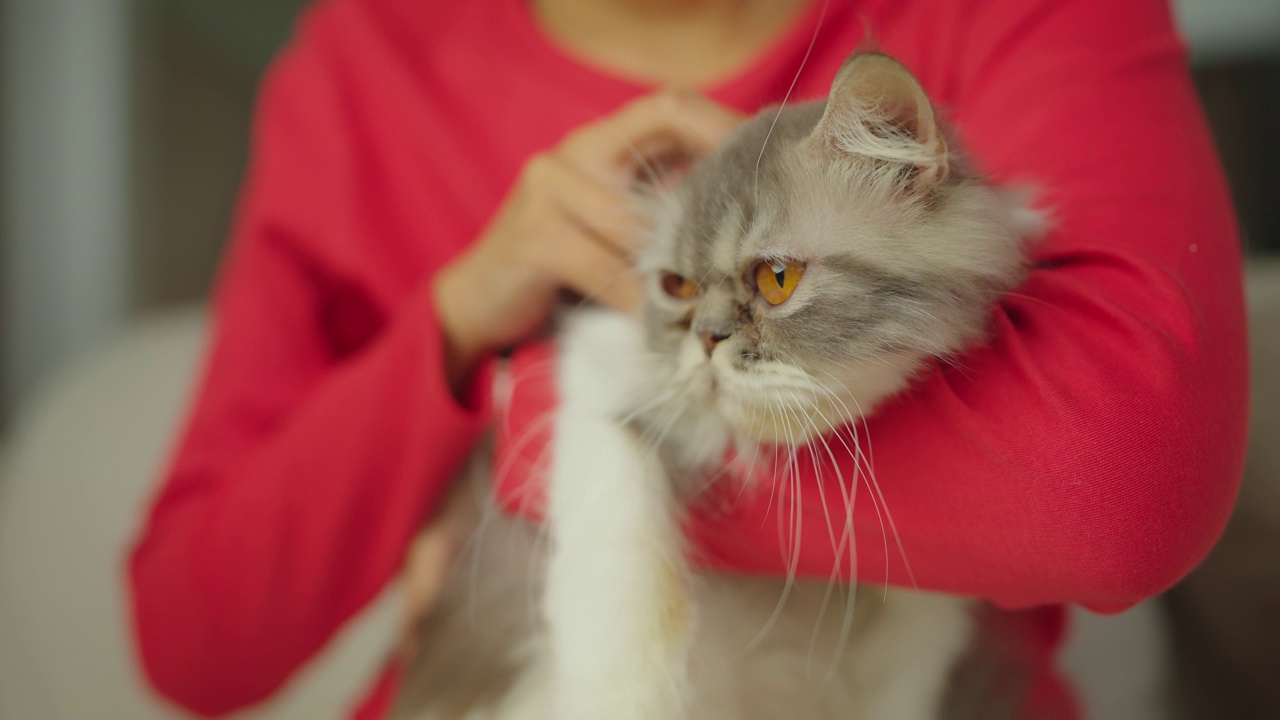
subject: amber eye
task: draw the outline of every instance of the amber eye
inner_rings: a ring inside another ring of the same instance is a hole
[[[675,273],[665,273],[661,279],[662,288],[669,296],[683,300],[687,300],[692,298],[697,294],[698,290],[697,285],[682,276]]]
[[[793,293],[806,268],[802,263],[775,259],[763,261],[757,264],[754,271],[754,275],[757,288],[762,298],[772,306],[776,306],[787,300]]]

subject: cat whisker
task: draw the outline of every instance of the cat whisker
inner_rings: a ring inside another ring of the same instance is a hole
[[[706,479],[690,492],[689,500],[694,500],[709,490],[721,480],[725,478],[733,477],[732,468],[728,466],[723,466],[712,475]]]
[[[621,140],[650,185],[656,189],[661,188],[663,182],[662,178],[648,156],[641,152],[639,148],[614,127],[606,123],[605,126],[611,129],[617,138]],[[656,201],[665,206],[668,210],[679,209],[679,204],[671,192],[656,191],[644,194],[644,198],[649,201]],[[682,122],[681,124],[691,133],[701,136],[700,132]],[[643,203],[637,203],[642,206],[639,210],[644,211]],[[706,137],[701,138],[706,141]]]
[[[503,485],[516,460],[530,441],[542,433],[555,420],[555,411],[550,410],[542,413],[528,423],[523,433],[512,442],[501,466],[491,472],[491,481],[487,487],[488,496],[479,506],[484,508],[474,531],[466,541],[464,548],[468,548],[472,565],[469,598],[477,597],[476,584],[480,575],[480,567],[484,551],[484,539],[491,524],[502,512],[496,495],[497,489]],[[517,513],[526,513],[534,496],[533,488],[541,484],[530,481],[515,491],[519,500]],[[534,476],[541,474],[545,476],[545,472],[538,473],[537,468],[550,452],[549,448],[543,448],[529,475]],[[548,532],[547,528],[539,527],[539,535]]]
[[[803,531],[802,500],[799,484],[797,445],[789,423],[785,419],[781,427],[785,431],[788,437],[787,447],[789,456],[786,466],[785,491],[790,495],[791,505],[789,516],[791,520],[791,542],[789,548],[783,543],[788,555],[785,581],[784,586],[773,612],[763,627],[748,645],[746,651],[749,652],[759,645],[776,624],[782,613],[789,597],[794,588],[798,570]],[[779,525],[785,520],[782,508],[784,497],[780,494],[779,503]],[[788,408],[780,402],[776,404],[785,412]],[[800,421],[797,415],[795,420]]]
[[[814,472],[814,481],[817,487],[830,542],[834,553],[839,556],[838,546],[827,500],[821,470],[816,456],[810,451],[810,458]],[[818,637],[835,583],[829,582],[814,623],[814,629],[811,635],[806,663],[811,663]],[[798,406],[804,406],[799,397],[793,391],[790,392],[793,402]],[[826,440],[819,434],[816,438],[826,446]],[[813,410],[817,410],[817,405],[813,403]],[[838,474],[840,468],[834,466]]]
[[[1041,304],[1047,307],[1058,307],[1058,305],[1045,299],[1018,292],[1006,290],[1001,295],[1006,298],[1015,298]]]
[[[688,408],[682,405],[676,407],[674,412],[669,413],[669,416],[663,424],[657,428],[656,434],[652,435],[648,450],[653,451],[662,446],[667,436],[676,425]]]
[[[752,459],[741,482],[735,503],[740,502],[742,494],[749,484],[754,478],[756,463],[759,457],[761,445],[760,440],[755,440],[752,444],[753,446]],[[753,437],[759,438],[764,429],[765,423],[764,415],[759,415],[759,428],[755,433]]]
[[[653,409],[669,402],[677,396],[678,392],[675,388],[660,394],[617,420],[618,424],[624,426]]]
[[[882,542],[885,552],[885,584],[887,588],[889,567],[888,554],[889,550],[888,533],[892,534],[912,584],[916,587],[916,581],[895,523],[885,501],[874,471],[874,457],[870,453],[872,448],[868,434],[868,453],[864,454],[861,449],[857,427],[852,427],[854,448],[850,449],[846,442],[845,447],[853,456],[855,472],[854,484],[855,490],[859,475],[872,493],[872,502],[881,528]],[[814,386],[814,390],[819,392],[841,406],[846,416],[853,420],[860,420],[866,418],[854,394],[850,392],[845,384],[829,372],[822,372],[845,391],[843,395],[859,406],[856,416],[851,412],[840,395],[819,383]],[[852,517],[852,501],[849,501],[849,516]],[[865,473],[860,470],[861,465],[866,467]],[[856,573],[851,576],[851,580],[856,578]],[[865,422],[860,425],[865,428]]]
[[[829,8],[830,0],[824,0],[818,19],[813,31],[809,44],[792,81],[781,102],[763,142],[755,166],[754,189],[757,205],[759,200],[759,172],[762,159],[774,130],[782,114],[809,59],[825,20],[826,14]]]
[[[908,558],[895,522],[890,512],[874,470],[874,450],[869,432],[867,438],[867,473],[865,477],[879,501],[875,506],[878,510],[883,507],[884,515],[887,520],[909,579],[914,589],[919,589],[915,575]],[[886,593],[887,593],[889,565],[886,557],[885,577]],[[849,397],[858,407],[859,414],[862,415],[862,409],[854,396]],[[889,551],[886,542],[886,553]]]
[[[770,496],[765,509],[764,515],[761,520],[763,529],[763,523],[770,513],[773,505],[779,482],[779,469],[778,465],[781,454],[775,451],[773,455],[773,468],[770,476],[771,480],[770,487]],[[769,413],[770,421],[774,428],[779,427],[779,422],[774,406],[770,404],[765,406]]]
[[[540,587],[537,580],[541,575],[542,568],[537,559],[545,555],[552,539],[552,530],[549,523],[539,523],[534,533],[533,550],[526,565],[527,579],[525,583],[525,601],[528,620],[532,626],[536,626],[540,618]]]
[[[821,467],[812,449],[814,443],[810,442],[810,457],[815,472],[814,481],[817,485],[834,554],[833,567],[827,583],[811,636],[807,662],[810,664],[830,599],[837,586],[838,567],[845,545],[852,537],[852,517],[847,504],[842,536],[839,543],[836,542],[830,519],[829,508],[825,493]],[[851,586],[847,586],[845,609],[842,619],[840,636],[819,687],[824,688],[835,679],[835,674],[843,656],[846,642],[851,630],[855,596]],[[822,434],[817,434],[816,438],[832,462],[832,467],[837,473],[839,485],[843,487],[843,476],[826,439]],[[817,403],[811,400],[809,408],[823,418],[823,422],[830,426]],[[794,391],[790,393],[797,408],[805,407]],[[806,415],[801,422],[816,430],[814,421]],[[851,575],[850,582],[855,582],[857,577]],[[799,415],[798,409],[793,413]]]
[[[834,557],[831,571],[810,642],[810,655],[812,655],[831,595],[838,584],[839,565],[847,543],[853,545],[850,549],[850,566],[849,584],[845,586],[846,596],[845,610],[843,614],[839,641],[821,685],[825,687],[834,680],[836,671],[843,657],[846,643],[851,633],[856,599],[854,587],[857,581],[856,572],[856,543],[853,533],[853,503],[845,484],[843,474],[825,435],[818,435],[818,439],[827,455],[833,469],[837,474],[837,484],[845,501],[843,531],[838,546],[830,529],[830,519],[822,477],[815,459],[815,477],[832,539]],[[835,427],[825,416],[818,404],[814,401],[813,407],[827,427]],[[805,376],[816,396],[818,389],[811,377]],[[845,449],[853,455],[845,443]],[[845,442],[837,433],[837,438]]]

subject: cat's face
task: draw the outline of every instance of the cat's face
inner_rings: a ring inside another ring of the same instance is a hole
[[[661,383],[680,389],[684,411],[713,412],[740,436],[795,445],[868,412],[876,402],[903,388],[925,358],[953,353],[980,335],[992,300],[1020,279],[1022,230],[1014,220],[1015,206],[1007,195],[954,171],[927,100],[907,71],[884,56],[860,56],[844,67],[828,102],[761,113],[702,164],[663,202],[644,265],[649,280],[645,317],[648,347],[660,360]]]

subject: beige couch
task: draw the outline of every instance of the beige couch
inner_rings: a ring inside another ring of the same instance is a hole
[[[198,354],[204,323],[199,309],[146,319],[115,340],[83,358],[37,394],[19,418],[10,439],[0,490],[0,720],[135,720],[185,717],[150,693],[133,660],[124,597],[123,561],[130,537],[139,520],[173,428],[178,423]],[[397,597],[394,587],[344,632],[322,657],[269,706],[236,717],[269,720],[319,720],[339,717],[366,684],[391,641]]]

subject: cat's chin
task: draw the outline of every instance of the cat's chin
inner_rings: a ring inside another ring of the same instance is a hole
[[[798,446],[806,444],[817,437],[829,433],[845,422],[845,418],[833,403],[821,401],[803,406],[785,406],[737,402],[720,396],[718,402],[719,414],[736,435],[745,440],[773,445]]]

